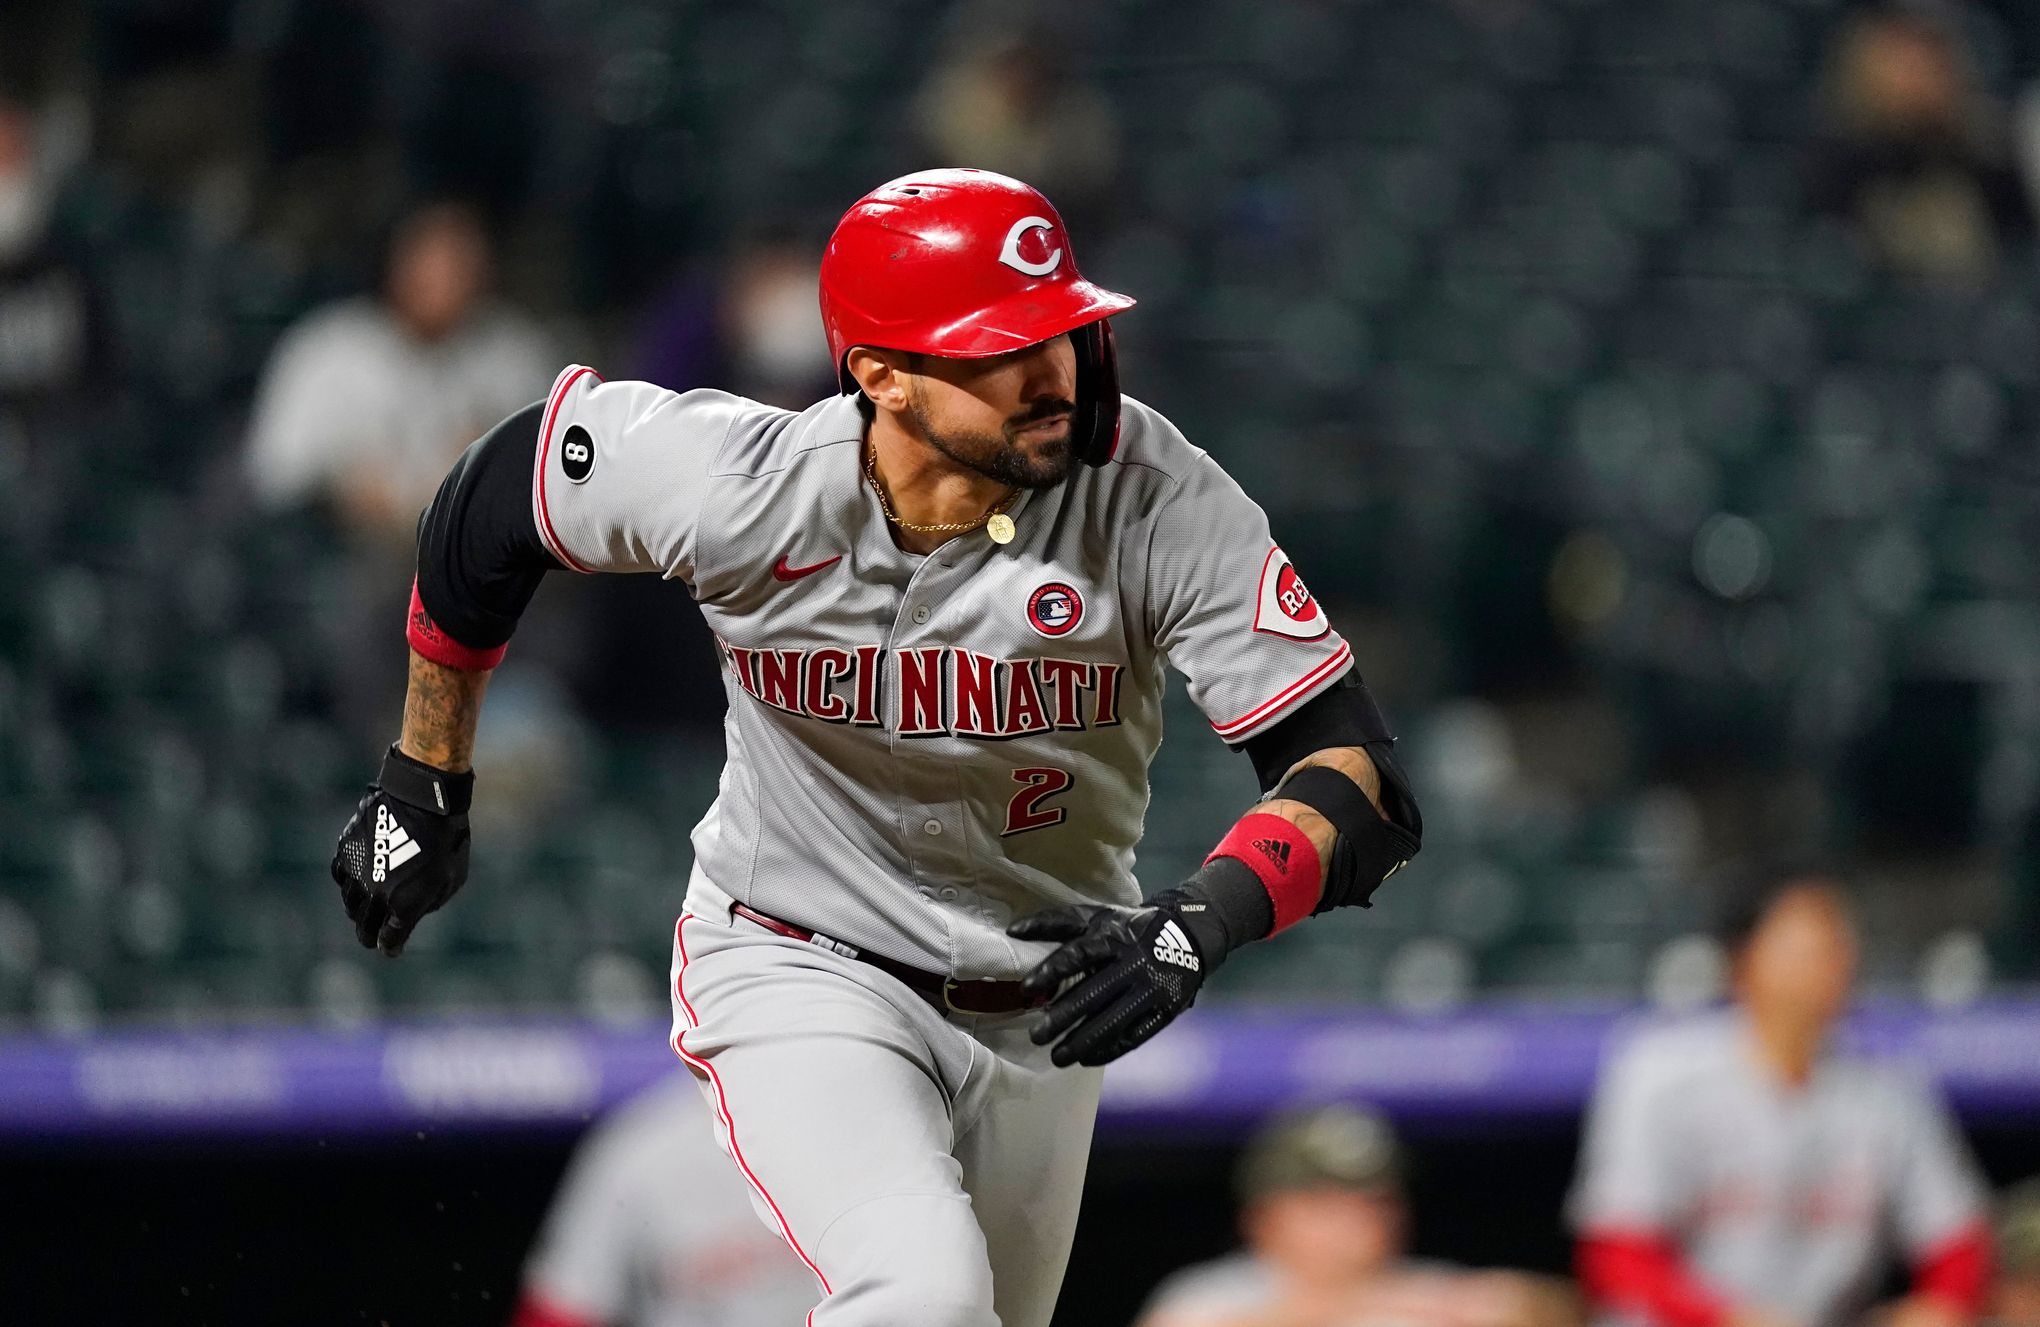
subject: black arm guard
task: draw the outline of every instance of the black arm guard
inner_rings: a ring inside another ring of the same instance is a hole
[[[1341,906],[1368,906],[1377,887],[1416,854],[1420,846],[1419,835],[1381,816],[1354,780],[1335,768],[1319,765],[1305,768],[1279,786],[1270,796],[1304,803],[1326,817],[1338,831],[1320,900],[1313,909],[1313,915]],[[1390,764],[1371,747],[1368,751],[1382,777],[1384,802],[1388,802]]]
[[[1393,755],[1393,735],[1356,670],[1351,671],[1280,723],[1244,743],[1266,795],[1303,802],[1324,815],[1339,833],[1316,914],[1339,906],[1366,906],[1381,882],[1415,855],[1421,844],[1422,818],[1407,779]],[[1377,812],[1356,783],[1336,770],[1314,765],[1284,780],[1287,769],[1315,751],[1354,745],[1366,751],[1380,776],[1381,799],[1388,818]]]
[[[532,475],[544,404],[538,401],[508,417],[467,448],[419,519],[417,593],[430,617],[449,637],[473,649],[490,649],[507,643],[544,573],[560,566],[540,540],[531,509]]]

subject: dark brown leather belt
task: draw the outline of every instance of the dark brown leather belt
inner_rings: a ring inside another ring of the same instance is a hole
[[[984,1014],[1010,1013],[1045,1004],[1047,998],[1030,995],[1019,981],[982,979],[958,980],[871,953],[765,914],[738,902],[731,905],[733,915],[744,917],[774,933],[864,962],[896,978],[916,991],[960,1012]]]

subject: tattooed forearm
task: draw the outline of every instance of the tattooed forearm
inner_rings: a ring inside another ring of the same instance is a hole
[[[475,734],[483,695],[491,675],[488,671],[461,671],[430,661],[412,650],[409,660],[409,677],[400,744],[401,751],[415,759],[451,772],[463,772],[471,768]]]

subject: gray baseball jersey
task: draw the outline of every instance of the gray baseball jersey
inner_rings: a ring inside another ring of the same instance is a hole
[[[793,413],[708,389],[677,393],[572,366],[557,378],[544,414],[531,502],[539,533],[560,561],[576,570],[656,572],[688,583],[719,643],[728,702],[727,759],[718,799],[697,828],[690,908],[723,913],[732,899],[855,946],[958,977],[1016,978],[1041,954],[1003,935],[1012,918],[1061,902],[1137,903],[1134,864],[1160,726],[1164,662],[1175,665],[1219,736],[1235,744],[1265,729],[1348,670],[1352,654],[1271,537],[1265,515],[1217,465],[1154,410],[1128,399],[1116,458],[1051,489],[1023,493],[1009,509],[1017,536],[1004,546],[974,531],[923,557],[898,549],[862,472],[863,420],[848,396]]]
[[[584,1322],[610,1327],[754,1327],[758,1324],[799,1322],[820,1296],[811,1272],[754,1216],[751,1191],[717,1148],[714,1121],[690,1078],[676,1071],[672,1078],[647,1090],[592,1127],[575,1154],[525,1268],[527,1301],[548,1311],[542,1320]]]
[[[1848,1322],[1872,1296],[1888,1249],[1917,1256],[1987,1217],[1987,1195],[1953,1123],[1932,1093],[1893,1066],[1833,1053],[1820,1061],[1803,1089],[1787,1091],[1757,1064],[1744,1017],[1733,1012],[1643,1032],[1611,1059],[1595,1095],[1569,1215],[1581,1232],[1648,1233],[1674,1238],[1698,1276],[1734,1303],[1750,1303],[1812,1327]]]
[[[1475,1271],[1440,1262],[1399,1259],[1360,1278],[1349,1278],[1340,1297],[1342,1308],[1311,1319],[1325,1327],[1472,1327],[1520,1320],[1509,1311],[1521,1300],[1519,1276]],[[1279,1268],[1245,1250],[1178,1270],[1156,1286],[1135,1327],[1227,1327],[1233,1323],[1282,1321],[1286,1301],[1300,1288],[1289,1284]],[[1321,1305],[1327,1293],[1323,1286],[1310,1286],[1306,1295]]]

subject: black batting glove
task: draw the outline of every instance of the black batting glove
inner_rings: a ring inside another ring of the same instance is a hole
[[[1059,942],[1059,947],[1022,978],[1023,987],[1036,998],[1054,996],[1029,1035],[1037,1045],[1055,1042],[1050,1061],[1057,1066],[1106,1064],[1146,1042],[1192,1004],[1205,979],[1237,946],[1266,935],[1273,925],[1272,905],[1258,877],[1236,859],[1215,857],[1181,886],[1162,892],[1137,909],[1078,904],[1053,908],[1014,922],[1006,932],[1015,939]]]
[[[411,758],[392,745],[376,781],[370,785],[341,834],[330,869],[360,943],[392,957],[399,955],[417,923],[452,897],[465,882],[469,871],[470,835],[467,816],[474,782],[473,773],[450,773]]]
[[[1025,918],[1009,927],[1008,934],[1018,939],[1059,941],[1061,945],[1023,978],[1023,987],[1036,997],[1057,993],[1029,1034],[1036,1045],[1055,1042],[1050,1059],[1056,1065],[1103,1065],[1144,1043],[1191,1005],[1206,975],[1206,963],[1172,907],[1152,906],[1131,910],[1095,905],[1067,905]]]

